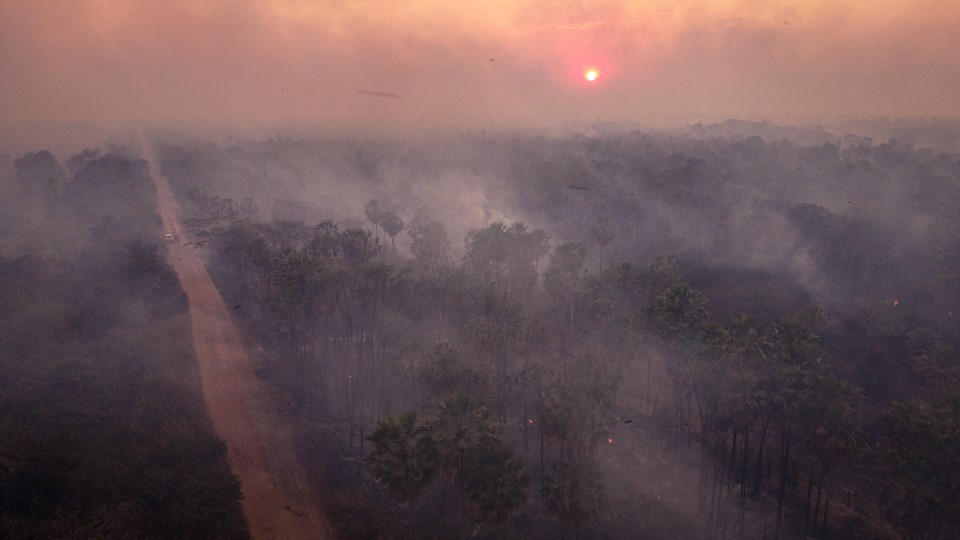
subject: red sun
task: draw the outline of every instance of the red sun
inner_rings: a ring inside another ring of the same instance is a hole
[[[597,68],[593,67],[588,67],[584,69],[582,74],[583,78],[588,82],[595,82],[599,77],[599,72]]]

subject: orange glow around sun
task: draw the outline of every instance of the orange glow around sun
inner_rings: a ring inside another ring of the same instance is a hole
[[[598,69],[591,67],[584,69],[583,76],[584,79],[589,82],[593,82],[597,80],[599,76]]]

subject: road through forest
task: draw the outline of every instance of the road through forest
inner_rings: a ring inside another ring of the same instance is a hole
[[[241,482],[244,497],[241,504],[253,539],[324,539],[333,537],[332,530],[321,513],[314,482],[305,473],[295,454],[290,423],[277,415],[277,400],[255,374],[255,356],[246,349],[229,311],[207,272],[199,249],[184,244],[186,235],[177,215],[178,206],[166,179],[162,176],[150,143],[141,131],[139,141],[143,158],[148,162],[150,174],[156,184],[158,209],[166,232],[174,234],[179,241],[167,244],[169,259],[188,297],[193,336],[205,403],[217,434],[227,445],[229,466]]]

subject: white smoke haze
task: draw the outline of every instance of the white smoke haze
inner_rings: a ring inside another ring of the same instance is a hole
[[[662,126],[700,121],[717,122],[733,117],[791,122],[855,115],[954,117],[959,113],[953,91],[960,82],[960,61],[954,53],[960,7],[946,0],[881,2],[760,2],[737,0],[692,0],[688,2],[588,2],[498,1],[454,8],[443,2],[378,2],[376,6],[341,2],[182,0],[161,3],[85,0],[38,6],[14,0],[0,2],[6,16],[0,24],[0,103],[9,104],[0,115],[10,121],[77,119],[116,122],[129,119],[267,122],[296,120],[367,129],[437,126],[526,127],[598,120],[639,121]],[[587,64],[601,69],[597,85],[585,88],[579,75]],[[399,96],[381,97],[358,90]]]
[[[101,345],[105,355],[158,342],[169,324],[181,336],[172,355],[192,365],[189,305],[163,255],[170,247],[203,257],[238,319],[268,356],[259,374],[311,428],[335,426],[320,456],[330,455],[353,489],[369,479],[354,468],[376,421],[406,405],[430,415],[425,353],[439,338],[456,342],[479,379],[501,377],[498,390],[483,389],[519,456],[521,428],[528,471],[533,471],[536,432],[551,462],[565,457],[565,445],[543,431],[533,402],[551,397],[527,377],[555,383],[598,358],[596,381],[612,376],[616,408],[630,411],[593,448],[611,497],[606,515],[626,520],[688,500],[676,522],[734,509],[738,454],[737,444],[757,447],[768,476],[746,519],[771,512],[777,461],[795,499],[827,473],[834,514],[856,464],[820,459],[821,430],[790,422],[783,401],[768,410],[717,401],[734,412],[728,425],[693,411],[709,393],[724,393],[730,377],[753,351],[689,351],[746,320],[761,338],[782,339],[769,329],[816,302],[828,320],[781,348],[817,349],[790,367],[851,382],[850,399],[836,404],[842,413],[866,403],[865,434],[890,402],[909,403],[959,372],[955,353],[960,336],[960,198],[959,1],[771,0],[489,0],[485,2],[304,0],[47,0],[0,0],[0,270],[0,306],[22,310],[14,325],[0,315],[0,384],[33,358],[26,353],[84,333],[122,341]],[[539,274],[501,292],[467,276],[465,237],[497,221],[546,231],[552,248],[573,241],[585,246],[584,276],[571,271],[570,291],[549,290],[543,278],[551,257],[537,259]],[[352,266],[277,249],[266,263],[228,252],[248,235],[272,242],[285,227],[236,227],[238,216],[218,216],[187,199],[191,193],[258,205],[257,222],[291,221],[376,231],[387,265]],[[372,200],[400,215],[407,227],[440,222],[450,243],[448,269],[414,265],[410,229],[391,240],[363,211]],[[151,141],[189,223],[186,238],[166,238],[137,133]],[[707,316],[688,325],[652,313],[680,281],[703,294]],[[290,280],[301,260],[339,275],[317,287],[309,310]],[[66,279],[70,303],[51,300],[59,284],[36,282],[35,305],[17,299],[32,267]],[[522,361],[509,331],[494,353],[478,342],[522,326],[533,342]],[[361,519],[400,537],[407,518],[363,510]],[[537,499],[509,533],[551,521]],[[397,278],[397,289],[362,297],[378,272]],[[389,509],[411,510],[414,529],[428,505],[408,500]],[[491,537],[494,525],[477,520],[472,537]],[[83,344],[92,366],[115,368]],[[523,403],[502,398],[523,385]],[[2,455],[0,489],[12,474]],[[13,424],[0,406],[0,435]],[[32,398],[22,385],[0,394]],[[600,523],[592,536],[618,535]],[[451,533],[442,511],[433,524]],[[701,501],[691,502],[699,470]],[[709,513],[703,495],[713,474]],[[444,484],[435,498],[453,503]],[[799,514],[800,502],[787,500],[788,512]],[[812,537],[818,537],[819,492]],[[25,354],[3,356],[13,343]],[[443,295],[463,293],[462,306]]]
[[[634,131],[633,125],[597,124],[582,127],[593,135],[559,135],[533,131],[421,131],[404,136],[318,136],[325,130],[304,125],[277,131],[266,141],[236,132],[218,132],[219,145],[169,131],[168,144],[205,163],[195,183],[209,186],[210,194],[240,200],[249,196],[260,204],[260,219],[334,220],[344,227],[374,228],[362,210],[372,198],[397,211],[407,225],[420,218],[444,223],[454,260],[461,260],[466,234],[495,222],[521,222],[549,233],[553,246],[572,239],[588,246],[588,268],[595,270],[599,253],[589,229],[599,216],[606,216],[618,225],[605,260],[643,263],[657,255],[672,254],[721,266],[788,276],[816,299],[825,303],[846,301],[847,293],[831,284],[831,268],[790,215],[794,205],[816,205],[840,220],[867,220],[897,233],[897,240],[881,247],[874,239],[861,247],[874,255],[908,259],[913,245],[926,244],[942,220],[914,202],[913,169],[876,160],[905,154],[930,163],[935,175],[950,176],[951,161],[937,162],[936,153],[899,142],[878,143],[826,126],[781,126],[769,123],[729,122],[671,131]],[[880,134],[904,133],[920,140],[932,125],[921,121],[895,125],[859,122]],[[410,257],[408,234],[396,237],[399,256]],[[381,242],[388,247],[391,242],[381,230]]]

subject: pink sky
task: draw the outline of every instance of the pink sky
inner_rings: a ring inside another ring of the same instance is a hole
[[[837,115],[960,116],[960,2],[949,0],[848,0],[784,2],[752,0],[548,1],[486,0],[482,2],[419,1],[191,0],[0,0],[0,120],[84,119],[103,120],[146,119],[287,120],[429,125],[541,125],[597,120],[679,123],[729,118],[784,120],[828,118]],[[598,81],[586,84],[581,75],[588,65],[599,69]],[[357,90],[395,94],[399,97],[376,96]]]

